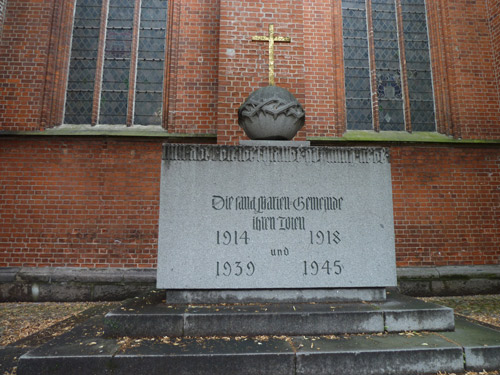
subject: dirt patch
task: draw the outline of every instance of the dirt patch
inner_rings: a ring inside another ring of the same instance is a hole
[[[80,303],[54,303],[49,302],[45,303],[0,303],[0,347],[9,345],[38,332],[46,329],[60,322],[78,314],[87,309],[104,304],[102,303],[94,303],[90,302]],[[63,332],[72,328],[73,327],[64,327]]]

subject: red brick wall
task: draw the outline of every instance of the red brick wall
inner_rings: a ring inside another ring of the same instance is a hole
[[[494,43],[492,43],[488,2],[493,3],[489,0],[477,0],[472,2],[468,0],[442,0],[439,2],[427,1],[431,42],[431,48],[435,78],[435,93],[438,110],[439,127],[442,131],[453,135],[458,138],[471,139],[500,139],[500,94],[497,82],[497,67],[495,59]]]
[[[304,28],[303,24],[304,10],[302,1],[296,0],[273,0],[264,2],[235,0],[221,0],[220,17],[219,73],[218,110],[218,143],[227,144],[235,143],[244,135],[237,123],[237,112],[239,107],[252,91],[268,85],[268,42],[253,42],[252,37],[258,35],[268,35],[268,25],[274,23],[276,35],[292,37],[292,43],[276,43],[275,48],[276,70],[276,84],[290,90],[300,102],[304,104]]]
[[[319,0],[306,0],[303,7],[304,11],[304,40],[305,90],[305,98],[303,103],[307,113],[306,131],[308,136],[340,136],[345,130],[344,110],[345,106],[344,81],[342,24],[341,1]]]
[[[11,266],[139,267],[154,267],[156,263],[161,149],[161,142],[130,142],[117,140],[46,138],[0,138],[0,267]]]
[[[488,3],[489,9],[489,13],[488,15],[490,23],[490,31],[495,57],[494,63],[496,68],[497,88],[500,93],[500,0],[489,0]]]
[[[74,138],[0,138],[0,267],[11,266],[140,267],[155,267],[157,247],[161,141],[135,141]],[[500,264],[500,152],[499,148],[435,147],[398,146],[392,148],[392,165],[397,264],[401,266]]]
[[[237,0],[221,0],[220,37],[218,115],[217,128],[219,143],[235,143],[244,136],[236,124],[236,110],[251,91],[267,84],[267,50],[264,43],[250,42],[251,36],[266,34],[268,23],[274,23],[278,34],[292,36],[292,45],[278,45],[276,50],[277,84],[289,89],[296,95],[306,108],[307,114],[306,128],[296,138],[301,139],[305,136],[330,136],[341,135],[345,130],[345,115],[340,2],[322,1],[276,1],[260,3]],[[466,0],[428,1],[428,7],[438,125],[439,131],[459,138],[472,139],[500,139],[500,94],[498,82],[498,70],[495,54],[498,50],[498,19],[493,16],[498,13],[498,0],[479,0],[472,4]]]
[[[218,80],[219,28],[219,0],[170,0],[169,5],[171,16],[169,20],[171,30],[168,42],[168,55],[167,59],[170,63],[167,80],[168,84],[168,131],[179,133],[216,133]]]
[[[456,74],[457,106],[456,110],[460,112],[461,124],[461,134],[464,139],[477,138],[493,138],[500,139],[500,106],[498,88],[495,73],[495,60],[489,32],[488,14],[485,1],[475,1],[472,7],[470,1],[464,0],[453,0],[450,9],[450,18],[455,22],[452,22],[452,34],[455,39],[455,54],[457,70]]]
[[[32,130],[40,128],[40,119],[47,60],[47,55],[50,32],[53,1],[37,0],[10,0],[7,4],[6,15],[0,40],[0,130]]]
[[[161,141],[105,138],[0,137],[0,266],[155,267],[156,250]],[[292,43],[276,45],[276,83],[292,91],[307,109],[306,128],[296,137],[341,135],[344,130],[345,115],[340,1],[318,0],[274,0],[267,2],[231,0],[170,0],[170,29],[168,39],[167,103],[168,131],[182,133],[218,133],[218,143],[235,143],[244,135],[237,125],[236,111],[249,93],[268,84],[268,49],[266,43],[250,41],[253,35],[266,35],[269,23],[275,24],[277,34],[292,37]],[[500,176],[500,152],[498,148],[454,146],[420,147],[406,145],[393,147],[393,176],[398,266],[411,266],[458,264],[500,264]],[[427,0],[438,120],[440,132],[464,138],[500,139],[500,5],[498,0]],[[61,0],[9,0],[0,43],[0,130],[31,130],[59,123],[64,94],[65,63],[68,53],[71,6]]]
[[[398,266],[426,266],[492,264],[500,264],[500,150],[496,148],[489,149],[473,148],[433,147],[402,147],[392,147],[392,165],[393,195]]]
[[[251,91],[267,84],[267,49],[265,43],[250,42],[252,35],[265,35],[269,23],[274,23],[278,34],[292,36],[292,44],[280,44],[276,46],[277,84],[291,90],[305,106],[307,113],[306,127],[297,137],[341,135],[345,129],[345,115],[340,1],[280,0],[265,2],[234,0],[170,0],[166,106],[168,131],[182,133],[218,133],[220,143],[235,143],[244,135],[236,124],[236,110]],[[500,139],[500,28],[498,0],[441,0],[427,2],[439,131],[460,138],[473,139],[477,138]],[[71,2],[61,1],[17,0],[8,2],[8,15],[0,42],[0,130],[31,130],[60,123],[63,103],[72,10]]]

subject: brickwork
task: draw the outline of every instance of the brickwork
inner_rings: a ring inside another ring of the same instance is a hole
[[[169,0],[170,13],[169,18],[169,34],[167,44],[167,61],[169,65],[167,75],[168,99],[167,106],[167,121],[166,126],[170,132],[183,133],[216,133],[217,112],[219,37],[219,0]]]
[[[493,138],[500,139],[500,128],[499,124],[500,112],[498,88],[496,84],[495,69],[495,61],[489,33],[489,26],[487,16],[486,1],[476,1],[473,7],[468,0],[453,0],[450,9],[450,18],[457,21],[452,23],[452,34],[455,40],[455,57],[457,61],[456,66],[457,70],[456,74],[457,108],[452,109],[460,112],[461,123],[460,124],[462,137],[467,139],[476,138]],[[464,27],[464,25],[474,25],[474,27]]]
[[[391,151],[397,259],[398,266],[426,266],[500,264],[500,183],[500,152],[498,148],[491,149],[428,147],[394,147]]]
[[[0,135],[0,266],[155,267],[158,219],[161,139],[146,140],[135,138],[7,137]],[[252,91],[268,84],[268,45],[251,41],[252,36],[267,34],[269,24],[274,23],[277,35],[292,37],[292,44],[276,44],[276,82],[296,95],[307,111],[306,126],[295,139],[304,139],[309,136],[341,136],[345,131],[345,101],[341,2],[326,0],[274,0],[263,2],[236,0],[169,0],[169,23],[166,43],[165,126],[172,133],[217,133],[220,144],[236,144],[244,135],[237,125],[237,109]],[[390,145],[392,154],[398,266],[500,264],[500,176],[500,152],[498,146],[415,146],[411,144]],[[427,7],[438,131],[458,138],[500,140],[500,0],[427,0]],[[61,124],[65,93],[74,2],[63,0],[0,0],[0,11],[7,14],[0,39],[0,131],[37,130]]]
[[[154,267],[156,263],[161,149],[161,142],[136,142],[96,140],[19,138],[5,139],[0,140],[0,266],[21,266],[130,267]]]
[[[460,136],[456,114],[451,112],[451,105],[452,101],[451,90],[455,79],[454,72],[452,68],[452,59],[449,58],[450,52],[450,40],[446,40],[446,29],[444,19],[444,9],[438,2],[431,1],[426,3],[431,60],[432,62],[434,96],[437,128],[438,132],[446,135],[459,137]]]
[[[497,82],[494,46],[490,33],[490,26],[488,0],[479,0],[472,3],[466,0],[441,0],[441,3],[427,1],[433,63],[435,91],[438,116],[438,126],[443,132],[453,135],[458,138],[471,139],[500,139],[500,129],[498,125],[500,118],[500,99]],[[446,98],[441,98],[443,91]]]
[[[500,94],[500,0],[488,0],[488,11],[489,9],[488,17],[490,24],[490,34],[492,41],[495,58],[494,65],[495,63],[496,73],[497,89]]]
[[[219,142],[223,144],[235,143],[244,135],[238,125],[235,114],[248,95],[255,90],[268,85],[268,44],[263,42],[253,42],[252,37],[258,35],[268,35],[268,24],[275,24],[275,35],[292,37],[292,43],[277,43],[275,48],[276,70],[276,85],[281,86],[291,91],[301,103],[304,103],[304,30],[303,23],[304,11],[302,1],[296,0],[274,0],[264,2],[221,0],[220,21],[218,119],[217,126]]]
[[[303,21],[304,25],[304,63],[305,67],[304,104],[307,114],[307,124],[306,128],[307,136],[336,136],[341,135],[344,129],[343,119],[339,116],[344,106],[344,92],[343,81],[337,78],[343,76],[342,34],[339,32],[341,24],[341,1],[333,2],[329,0],[306,0],[303,7],[304,15]],[[318,14],[323,15],[318,18]]]
[[[170,0],[165,93],[165,128],[176,133],[218,133],[220,143],[235,143],[244,135],[236,124],[236,110],[250,92],[267,84],[267,49],[265,43],[250,42],[252,35],[265,35],[269,23],[275,24],[277,34],[292,36],[292,43],[278,45],[276,49],[277,83],[293,92],[303,104],[307,112],[306,126],[296,139],[303,139],[307,136],[341,136],[345,130],[345,103],[342,40],[342,14],[340,2],[299,0],[258,3],[238,0]],[[472,6],[468,0],[427,1],[428,19],[434,79],[435,98],[439,132],[465,139],[500,139],[500,102],[500,31],[499,0],[478,0]],[[59,0],[44,1],[21,0],[9,4],[9,18],[5,23],[0,48],[0,129],[5,130],[32,130],[60,124],[62,119],[74,2]]]
[[[8,16],[5,20],[0,41],[0,130],[33,130],[40,128],[40,120],[43,92],[46,75],[47,56],[53,6],[52,1],[15,0],[8,3]]]
[[[154,267],[156,263],[159,196],[161,140],[147,141],[93,140],[69,138],[0,138],[0,267],[15,266],[138,267]],[[397,146],[392,148],[392,168],[397,260],[399,266],[419,266],[499,264],[500,260],[500,156],[500,149]]]

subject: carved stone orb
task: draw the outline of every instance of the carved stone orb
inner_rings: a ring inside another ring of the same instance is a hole
[[[238,121],[248,137],[253,140],[291,140],[304,125],[305,119],[305,112],[298,100],[286,89],[275,86],[267,86],[254,91],[247,99],[239,109],[238,114]]]

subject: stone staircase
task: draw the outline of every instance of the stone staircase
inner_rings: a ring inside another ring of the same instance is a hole
[[[97,317],[20,358],[18,374],[173,374],[259,374],[313,375],[332,374],[434,374],[439,371],[460,373],[469,370],[500,370],[500,332],[462,319],[455,320],[452,309],[402,296],[393,291],[388,293],[387,299],[381,302],[335,303],[280,303],[168,304],[163,300],[164,292],[152,292],[146,296],[130,300],[104,317]]]

